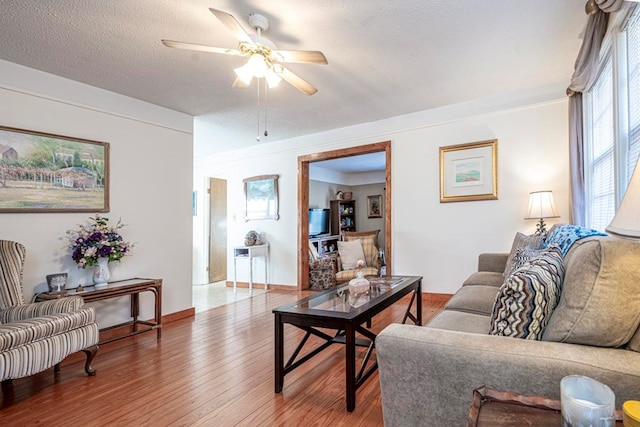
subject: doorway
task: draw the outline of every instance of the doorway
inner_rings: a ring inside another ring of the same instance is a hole
[[[210,183],[209,190],[210,194],[209,243],[209,283],[219,282],[227,279],[227,208],[227,180],[215,178],[210,178]]]
[[[385,152],[385,184],[384,211],[385,233],[385,255],[388,275],[392,273],[391,219],[391,140],[359,146],[306,155],[298,157],[298,262],[297,277],[298,290],[306,290],[309,286],[309,261],[308,252],[309,226],[308,221],[309,199],[309,164],[315,162],[378,152]]]

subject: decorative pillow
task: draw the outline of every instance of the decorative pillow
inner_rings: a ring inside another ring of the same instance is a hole
[[[524,265],[532,259],[537,257],[543,253],[546,249],[533,249],[528,246],[526,247],[520,247],[516,249],[515,253],[512,257],[513,262],[511,266],[511,271],[507,273],[507,277]]]
[[[506,264],[503,276],[506,278],[511,274],[514,269],[513,267],[514,261],[514,257],[518,248],[529,248],[535,250],[542,249],[544,242],[544,236],[538,236],[534,235],[528,236],[522,233],[518,232],[515,236],[512,246],[510,254]]]
[[[563,257],[565,256],[575,241],[592,236],[606,236],[606,234],[593,229],[590,229],[575,225],[564,225],[560,226],[554,227],[547,236],[544,243],[544,247],[548,247],[556,243],[561,249]]]
[[[490,334],[525,339],[540,340],[553,311],[558,302],[564,276],[564,268],[563,259],[560,249],[555,246],[545,250],[538,256],[531,259],[509,276],[501,287],[497,295],[492,312]]]
[[[378,250],[378,235],[380,230],[371,230],[373,231],[355,232],[344,232],[343,237],[344,241],[351,241],[359,239],[362,241],[362,244],[364,256],[364,261],[366,262],[367,266],[377,268]]]
[[[357,262],[359,260],[365,260],[362,244],[361,240],[357,239],[357,240],[347,242],[343,241],[338,241],[338,250],[343,270],[351,270],[356,268]]]

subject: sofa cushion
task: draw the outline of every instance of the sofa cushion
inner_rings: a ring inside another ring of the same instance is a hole
[[[343,270],[348,270],[355,269],[357,265],[357,260],[365,260],[362,243],[358,238],[357,240],[347,242],[339,241],[337,242],[338,250],[341,260]]]
[[[561,298],[544,334],[543,340],[607,347],[615,347],[622,346],[630,340],[640,325],[640,247],[640,243],[632,240],[610,237],[600,237],[592,239],[580,240],[575,243],[565,260],[566,264],[566,277]]]
[[[488,334],[490,327],[490,316],[475,313],[471,313],[454,310],[444,310],[433,318],[426,326],[430,328],[442,329],[463,332],[482,334]]]
[[[346,270],[338,271],[335,275],[335,279],[338,284],[346,282],[357,277],[358,269],[352,269],[350,270]],[[378,276],[378,270],[374,267],[366,267],[361,269],[364,276]]]
[[[544,330],[558,301],[564,275],[563,257],[559,248],[553,247],[544,251],[540,256],[531,259],[507,278],[497,294],[491,317],[491,329],[490,334],[518,338],[540,340]]]
[[[492,310],[498,289],[494,286],[478,285],[474,285],[470,286],[465,286],[458,290],[454,296],[445,305],[446,309],[486,315],[491,315]]]
[[[463,286],[471,286],[476,285],[487,286],[500,287],[504,282],[504,278],[502,272],[497,273],[488,271],[479,271],[472,274],[463,282]]]
[[[518,248],[542,249],[544,242],[544,236],[540,235],[539,236],[533,235],[529,236],[519,232],[515,235],[511,250],[504,269],[503,278],[506,278],[512,273],[513,269],[512,267],[514,263]]]
[[[634,351],[639,352],[640,352],[640,328],[639,328],[629,342],[627,348]]]

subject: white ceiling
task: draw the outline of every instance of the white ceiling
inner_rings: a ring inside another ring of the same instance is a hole
[[[258,114],[255,83],[248,89],[231,89],[235,75],[232,69],[245,63],[241,57],[171,49],[160,44],[163,38],[236,49],[237,41],[224,25],[207,9],[211,6],[231,13],[250,31],[246,18],[253,11],[269,17],[271,28],[263,34],[283,49],[320,50],[326,55],[329,65],[291,64],[287,67],[317,87],[319,93],[307,97],[284,82],[269,94],[267,138],[262,137],[261,144],[485,97],[534,89],[569,81],[580,44],[579,35],[586,21],[583,0],[325,0],[321,1],[259,0],[121,0],[113,2],[89,0],[0,0],[0,58],[196,116],[199,129],[206,125],[207,142],[195,152],[202,154],[257,144]]]

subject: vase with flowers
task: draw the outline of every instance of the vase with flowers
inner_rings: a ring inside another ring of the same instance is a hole
[[[109,225],[109,219],[96,213],[95,217],[90,217],[91,222],[88,226],[80,225],[78,230],[68,230],[67,234],[69,238],[72,259],[76,262],[79,268],[84,268],[94,265],[93,282],[98,287],[106,285],[110,277],[108,262],[120,261],[124,256],[128,255],[133,245],[123,239],[119,231],[124,225],[120,220],[114,225]]]

